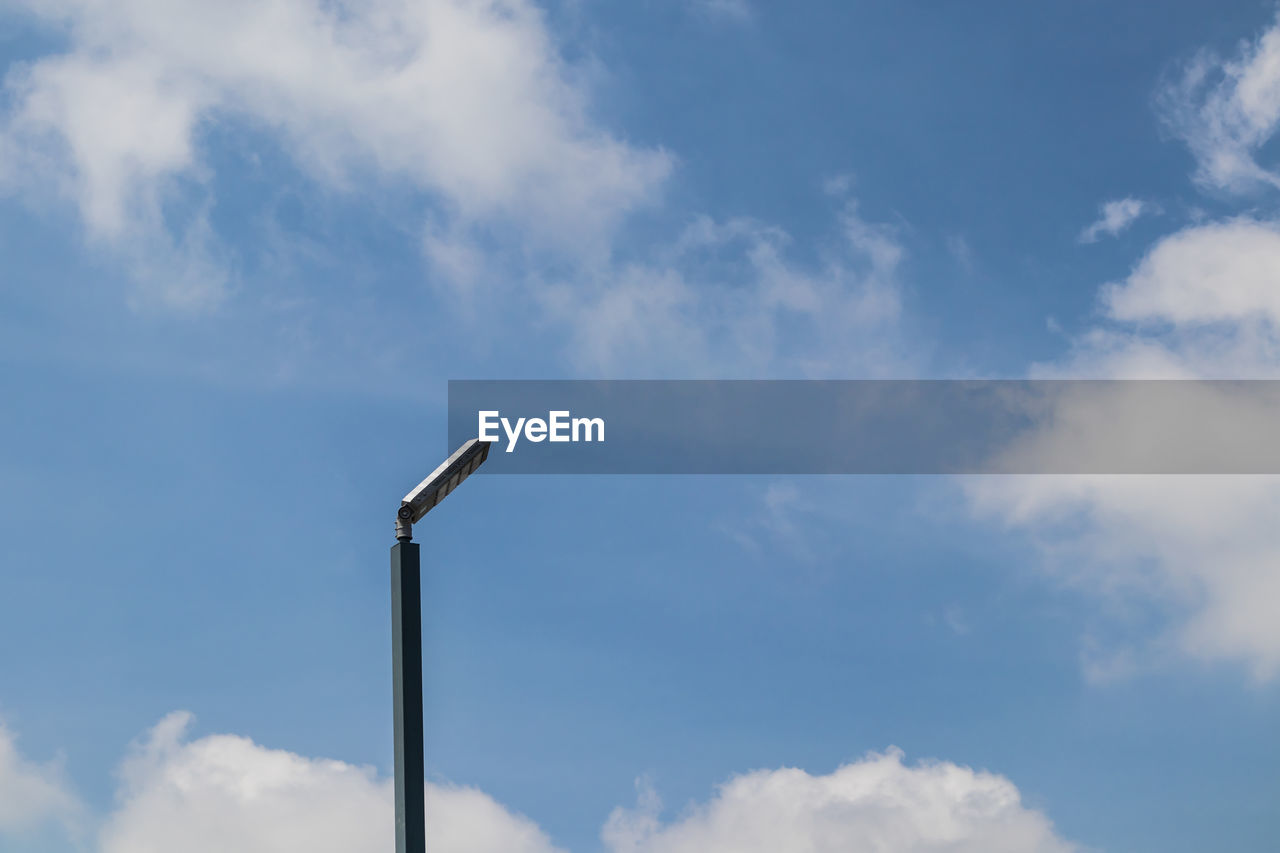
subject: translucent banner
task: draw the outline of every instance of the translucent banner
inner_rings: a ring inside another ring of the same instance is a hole
[[[476,436],[493,442],[483,473],[533,474],[1280,474],[1280,380],[1153,380],[537,381],[450,381],[449,386],[449,448]]]

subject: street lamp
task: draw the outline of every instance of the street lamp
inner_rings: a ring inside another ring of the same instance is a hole
[[[391,549],[394,730],[396,853],[425,853],[423,701],[420,559],[419,546],[412,542],[412,525],[438,504],[483,463],[488,456],[489,444],[473,438],[456,451],[402,500],[396,519],[396,544]]]

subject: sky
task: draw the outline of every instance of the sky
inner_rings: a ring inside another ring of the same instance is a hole
[[[1275,378],[1280,374],[1280,8],[1269,2],[849,2],[505,0],[0,0],[0,821],[3,853],[389,850],[392,844],[392,736],[388,562],[397,500],[445,455],[448,379]],[[795,477],[495,476],[479,474],[415,528],[423,549],[428,842],[433,850],[472,853],[1272,851],[1280,834],[1280,527],[1280,480],[1262,476]]]

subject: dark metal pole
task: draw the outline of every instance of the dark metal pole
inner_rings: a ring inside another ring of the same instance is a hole
[[[395,797],[396,853],[425,853],[423,697],[420,562],[419,545],[410,541],[406,534],[391,549],[392,623],[395,762]]]
[[[423,725],[423,694],[420,561],[419,546],[412,542],[412,526],[449,494],[484,462],[488,455],[489,443],[472,438],[447,458],[439,467],[404,498],[396,512],[396,544],[391,550],[395,765],[396,853],[425,853],[425,779]]]

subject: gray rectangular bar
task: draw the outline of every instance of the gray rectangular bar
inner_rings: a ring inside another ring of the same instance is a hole
[[[494,381],[449,382],[449,446],[480,436],[479,412],[497,412],[512,427],[525,421],[513,444],[506,427],[497,426],[485,473],[526,474],[1280,474],[1280,380],[1072,380]],[[598,431],[569,429],[574,420],[600,422]],[[561,418],[560,441],[551,440],[551,419]]]

